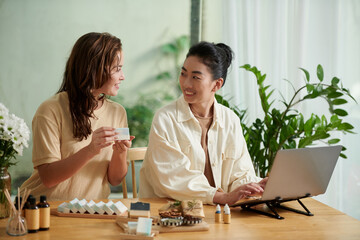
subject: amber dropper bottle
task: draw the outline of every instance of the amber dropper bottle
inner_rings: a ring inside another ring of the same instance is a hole
[[[39,207],[40,217],[40,226],[39,230],[42,231],[49,230],[50,226],[50,206],[48,202],[46,200],[46,196],[42,195],[40,197],[40,201],[37,205],[38,209]]]
[[[36,199],[33,197],[29,197],[28,200],[27,206],[25,210],[25,215],[28,229],[28,233],[34,233],[38,232],[39,228],[39,210],[37,206],[36,205]]]

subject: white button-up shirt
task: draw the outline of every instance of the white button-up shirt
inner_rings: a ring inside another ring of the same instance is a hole
[[[212,204],[214,195],[219,188],[226,192],[230,192],[240,185],[251,182],[257,182],[262,179],[256,176],[241,128],[239,117],[232,110],[214,101],[214,117],[208,133],[208,149],[211,166],[216,187],[211,187],[204,173],[206,157],[201,144],[201,128],[199,123],[192,113],[188,104],[181,95],[178,100],[158,110],[154,117],[149,137],[149,143],[146,155],[140,172],[139,197],[143,198],[160,197],[166,197],[179,200],[192,199],[199,199],[205,203]]]

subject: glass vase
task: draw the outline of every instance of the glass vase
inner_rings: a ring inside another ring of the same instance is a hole
[[[6,229],[7,234],[13,236],[21,236],[27,234],[28,232],[26,221],[26,219],[25,218],[21,216],[21,212],[16,212],[12,214],[11,215],[8,221],[8,223]]]
[[[4,188],[8,189],[9,193],[11,193],[11,177],[7,169],[7,167],[0,167],[0,219],[2,218],[6,218],[10,216],[10,204],[7,199],[5,195]]]

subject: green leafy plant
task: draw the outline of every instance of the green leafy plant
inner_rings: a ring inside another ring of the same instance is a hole
[[[155,97],[147,95],[142,95],[132,104],[125,103],[122,96],[111,97],[110,99],[123,105],[127,113],[127,117],[130,134],[136,138],[132,142],[132,147],[143,147],[148,145],[148,137],[152,122],[153,116],[156,110],[164,104],[173,100],[173,97],[165,93],[166,94],[160,94]]]
[[[346,111],[338,106],[348,103],[345,97],[356,101],[350,94],[348,89],[344,88],[341,83],[339,78],[333,77],[330,84],[324,82],[324,73],[321,65],[317,65],[317,82],[310,82],[310,75],[307,70],[300,68],[305,76],[305,84],[296,90],[290,81],[285,80],[292,86],[294,93],[290,100],[287,102],[281,94],[284,109],[278,109],[271,106],[275,101],[270,99],[274,91],[271,86],[265,84],[266,74],[262,74],[256,67],[247,64],[240,67],[255,75],[262,108],[264,115],[263,119],[258,118],[252,123],[248,125],[245,122],[246,110],[240,110],[236,107],[230,107],[240,118],[247,146],[257,173],[260,177],[265,177],[271,168],[276,154],[279,149],[303,148],[313,144],[317,141],[322,141],[330,145],[338,143],[340,139],[330,137],[332,132],[353,133],[353,126],[342,119],[349,114]],[[318,98],[324,98],[329,106],[330,118],[326,118],[324,115],[320,116],[313,113],[308,119],[294,107],[306,100],[313,100]],[[219,103],[229,107],[229,102],[222,97],[218,95],[216,97]],[[343,146],[341,157],[346,158],[346,155],[342,152],[347,149]],[[305,92],[304,96],[300,95]]]
[[[163,59],[169,60],[172,63],[174,67],[169,70],[164,71],[159,73],[156,77],[157,80],[164,80],[169,81],[176,90],[176,94],[179,96],[181,94],[181,90],[178,84],[178,81],[176,81],[181,70],[182,62],[184,58],[184,56],[183,56],[189,48],[190,44],[190,41],[188,36],[184,35],[174,39],[173,41],[165,44],[161,46],[161,50]]]

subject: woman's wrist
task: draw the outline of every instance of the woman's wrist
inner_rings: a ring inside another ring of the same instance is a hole
[[[223,204],[227,203],[228,193],[223,192],[219,191],[217,191],[214,196],[213,201],[216,204]]]
[[[96,156],[97,154],[97,153],[91,146],[91,144],[88,145],[82,149],[86,155],[86,159],[90,159]]]

